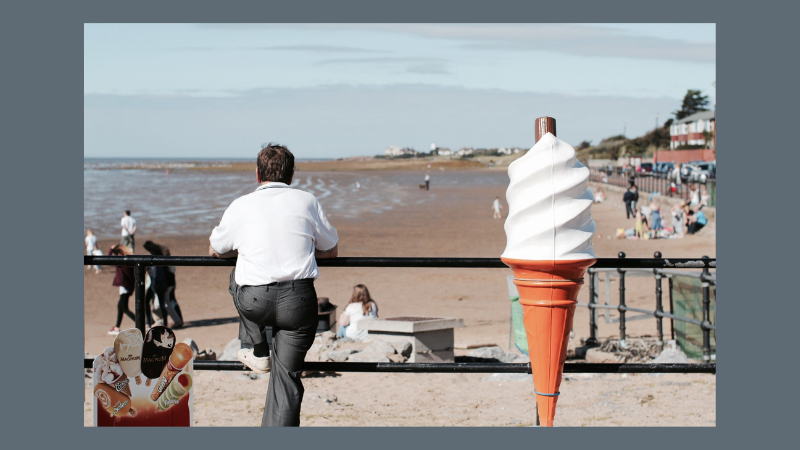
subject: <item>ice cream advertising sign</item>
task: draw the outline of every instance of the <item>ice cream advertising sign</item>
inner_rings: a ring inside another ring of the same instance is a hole
[[[153,327],[144,338],[136,328],[121,331],[111,347],[107,348],[95,358],[93,365],[93,391],[95,399],[93,406],[93,425],[98,427],[121,426],[192,426],[193,396],[191,390],[193,383],[192,361],[194,356],[191,347],[182,343],[175,344],[174,332],[165,327]]]

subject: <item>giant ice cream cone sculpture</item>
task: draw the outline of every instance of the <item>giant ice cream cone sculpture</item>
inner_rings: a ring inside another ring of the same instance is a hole
[[[508,169],[510,183],[507,193],[509,212],[505,225],[507,246],[501,258],[503,262],[512,268],[523,309],[523,319],[526,330],[540,422],[544,426],[553,426],[568,341],[578,296],[586,269],[597,261],[591,244],[595,226],[590,213],[593,196],[587,185],[590,171],[577,160],[574,148],[555,137],[553,119],[548,118],[553,125],[524,156],[513,162]]]

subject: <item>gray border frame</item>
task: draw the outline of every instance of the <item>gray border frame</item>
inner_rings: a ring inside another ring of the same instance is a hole
[[[740,444],[744,446],[793,441],[789,425],[796,412],[786,394],[796,389],[792,370],[782,370],[775,364],[793,356],[778,346],[790,341],[788,319],[797,308],[786,286],[792,275],[790,258],[773,250],[768,238],[790,235],[797,209],[780,197],[797,166],[797,152],[791,147],[795,104],[786,101],[796,85],[797,63],[790,50],[797,14],[781,2],[761,1],[756,3],[673,1],[648,5],[639,1],[566,1],[541,4],[503,1],[434,3],[412,0],[383,5],[373,1],[316,1],[273,3],[254,1],[213,2],[206,0],[116,2],[75,0],[68,2],[30,2],[5,5],[3,33],[8,46],[4,74],[4,106],[6,146],[3,185],[8,205],[4,226],[8,254],[14,256],[13,281],[7,276],[4,336],[9,343],[24,340],[20,347],[8,346],[7,359],[22,357],[17,371],[6,370],[6,413],[20,419],[10,427],[21,434],[5,436],[4,442],[32,447],[94,444],[94,435],[111,438],[121,447],[180,444],[200,448],[253,444],[278,448],[298,442],[302,446],[344,447],[353,433],[347,429],[259,430],[220,429],[122,431],[84,429],[76,418],[80,382],[77,367],[60,377],[56,368],[77,366],[83,336],[76,324],[83,321],[79,305],[81,264],[76,261],[78,240],[82,233],[77,196],[83,185],[77,174],[82,156],[82,43],[83,22],[518,22],[686,22],[716,22],[718,26],[718,72],[724,75],[717,89],[723,93],[718,109],[725,125],[721,131],[723,206],[718,233],[718,255],[721,261],[738,261],[721,271],[722,285],[722,295],[733,307],[721,311],[723,329],[738,331],[726,334],[717,386],[718,427],[702,429],[552,429],[366,429],[358,431],[366,446],[395,447],[422,446],[482,448],[542,445],[661,447]],[[28,351],[48,354],[47,370],[35,370],[43,364],[27,355]],[[752,154],[768,157],[753,164],[746,158]],[[54,259],[46,265],[34,259],[42,255]],[[53,339],[66,342],[63,348],[53,346]]]

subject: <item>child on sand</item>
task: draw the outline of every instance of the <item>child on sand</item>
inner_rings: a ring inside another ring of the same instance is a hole
[[[662,227],[661,220],[661,212],[660,208],[656,202],[651,202],[650,206],[651,212],[651,230],[653,230],[653,237],[656,238],[660,237],[659,234]]]
[[[635,236],[638,238],[642,238],[643,230],[643,215],[644,217],[643,210],[639,209],[636,211],[635,218],[636,220],[634,228],[635,232]]]
[[[499,196],[498,198],[497,196],[493,202],[492,207],[492,208],[494,212],[493,214],[493,218],[496,219],[500,219],[501,215],[500,211],[502,207]]]

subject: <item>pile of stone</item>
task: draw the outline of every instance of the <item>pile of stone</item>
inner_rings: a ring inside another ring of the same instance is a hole
[[[529,363],[529,358],[521,353],[505,352],[500,346],[490,346],[488,347],[483,347],[472,350],[465,356],[456,357],[456,362],[482,362],[486,363],[490,362],[513,363]]]
[[[586,361],[593,363],[616,363],[673,362],[687,362],[688,360],[681,350],[671,340],[661,344],[654,338],[630,338],[624,344],[618,339],[606,339],[597,347],[588,349],[584,348]]]
[[[377,339],[362,341],[355,341],[349,337],[337,338],[334,333],[328,331],[317,335],[307,354],[305,361],[314,362],[366,362],[403,363],[408,361],[412,353],[412,344],[408,342],[388,342]],[[508,353],[498,346],[490,346],[472,350],[465,356],[456,357],[457,362],[478,362],[529,363],[528,357],[518,353]],[[239,339],[233,339],[226,347],[219,357],[220,360],[235,361],[237,351],[242,347]]]
[[[409,342],[397,343],[391,343],[380,340],[358,342],[346,337],[337,339],[334,333],[327,331],[316,336],[315,340],[306,357],[306,361],[360,362],[390,362],[401,363],[406,362],[411,355],[412,346]]]

